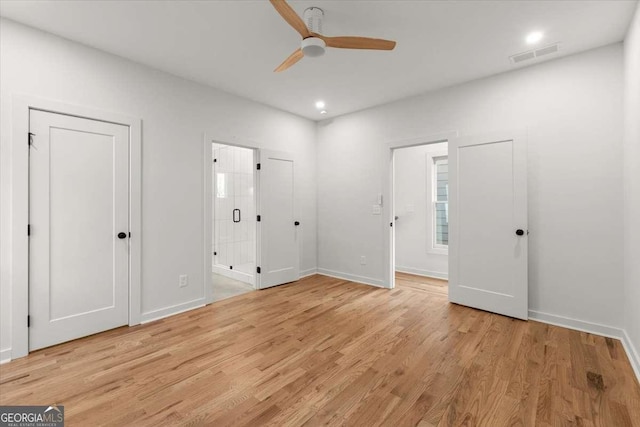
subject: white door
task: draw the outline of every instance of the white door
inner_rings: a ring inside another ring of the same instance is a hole
[[[29,348],[34,350],[128,324],[128,151],[129,144],[128,127],[92,120],[32,110],[30,114],[30,131],[33,135],[30,153],[30,207],[29,310],[30,319]]]
[[[259,189],[259,214],[261,218],[259,224],[259,260],[260,275],[258,273],[259,287],[262,289],[298,280],[299,276],[299,257],[296,220],[294,214],[294,161],[291,154],[264,150],[260,150]]]
[[[523,134],[511,134],[480,137],[473,136],[452,139],[449,143],[449,187],[450,191],[449,226],[449,298],[452,302],[521,319],[528,319],[527,242],[527,222],[526,141]]]

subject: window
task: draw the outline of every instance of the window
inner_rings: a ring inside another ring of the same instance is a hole
[[[432,192],[433,208],[433,248],[446,249],[448,248],[448,164],[448,159],[446,155],[439,157],[433,157],[433,174],[432,178],[433,186]]]

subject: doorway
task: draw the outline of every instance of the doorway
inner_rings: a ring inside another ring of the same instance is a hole
[[[426,166],[432,168],[428,173],[434,181],[430,186],[433,196],[431,209],[433,220],[430,225],[434,231],[431,250],[448,248],[448,297],[451,302],[521,319],[528,318],[528,286],[527,265],[528,259],[527,200],[527,146],[526,131],[510,131],[460,137],[455,135],[432,142],[448,142],[447,155],[433,153]],[[389,282],[392,289],[396,281],[396,240],[402,219],[411,209],[396,203],[395,192],[402,190],[396,182],[396,172],[401,172],[396,160],[402,150],[427,144],[414,141],[389,143],[391,211],[389,239]],[[439,175],[446,173],[446,186],[438,185]],[[410,182],[420,182],[414,175]]]
[[[257,242],[256,203],[255,149],[212,142],[212,210],[213,214],[212,235],[212,293],[214,302],[251,291],[256,288],[256,265]]]
[[[447,294],[448,266],[448,142],[438,142],[395,149],[393,155],[393,203],[394,209],[395,243],[395,278],[398,283]]]
[[[241,145],[230,144],[204,135],[204,210],[203,214],[204,240],[205,300],[209,303],[257,289],[264,289],[296,281],[299,277],[300,242],[302,238],[303,222],[296,214],[295,179],[295,157],[291,153],[258,148],[251,142]],[[223,288],[227,284],[230,289],[226,294]]]

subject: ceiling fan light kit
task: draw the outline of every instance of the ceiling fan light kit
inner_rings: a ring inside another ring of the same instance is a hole
[[[324,55],[326,46],[326,43],[321,39],[317,37],[310,37],[302,40],[301,47],[304,56],[311,57],[316,57]]]
[[[285,0],[270,0],[271,3],[284,20],[302,36],[301,47],[293,52],[287,59],[273,71],[280,72],[286,70],[306,56],[309,57],[315,57],[322,56],[325,52],[326,47],[348,49],[393,50],[396,44],[395,41],[354,36],[350,36],[328,37],[321,34],[324,12],[321,8],[313,7],[307,8],[304,12],[304,20],[291,8]]]

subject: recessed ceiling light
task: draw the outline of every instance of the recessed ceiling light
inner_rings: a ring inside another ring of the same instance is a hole
[[[315,105],[317,109],[323,109],[325,106],[325,102],[321,100],[320,100],[316,102]]]
[[[325,115],[323,114],[327,114],[327,111],[326,110],[322,110],[321,112],[320,110],[320,114]]]
[[[534,44],[540,41],[543,37],[543,33],[539,31],[529,33],[526,38],[526,42],[529,44]]]

